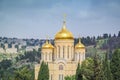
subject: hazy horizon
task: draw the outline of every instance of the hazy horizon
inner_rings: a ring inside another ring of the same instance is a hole
[[[62,28],[63,22],[63,15],[65,14],[67,15],[66,20],[67,29],[73,33],[74,37],[78,37],[79,34],[81,37],[92,36],[97,36],[106,33],[113,35],[115,32],[116,36],[120,30],[120,0],[75,0],[68,0],[70,1],[64,0],[0,0],[0,36],[3,37],[7,37],[14,38],[12,37],[21,38],[26,38],[45,39],[47,34],[51,39],[53,39],[56,33]]]

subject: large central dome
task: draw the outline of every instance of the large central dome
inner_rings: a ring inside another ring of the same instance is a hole
[[[63,25],[62,29],[55,35],[55,40],[60,39],[74,39],[73,34],[69,31],[66,29],[66,22],[64,20]]]

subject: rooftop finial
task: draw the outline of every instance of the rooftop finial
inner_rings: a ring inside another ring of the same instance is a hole
[[[81,43],[80,34],[79,35],[79,43]]]
[[[68,15],[64,14],[64,22],[66,22],[66,16]]]
[[[63,25],[63,29],[66,29],[66,14],[64,14],[63,19],[64,17]]]
[[[48,40],[49,36],[47,34],[46,37],[46,44],[50,43],[49,42]]]

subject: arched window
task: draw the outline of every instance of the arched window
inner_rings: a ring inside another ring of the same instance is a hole
[[[52,53],[52,56],[53,58],[52,59],[54,59],[57,58],[57,55],[58,53],[57,53],[57,47],[55,46],[55,52]],[[54,53],[55,53],[55,54]],[[57,54],[56,53],[57,53]]]
[[[60,59],[60,46],[58,46],[58,56]]]
[[[75,54],[75,59],[77,62],[77,51]]]
[[[47,51],[45,54],[45,60],[47,60]]]
[[[59,80],[64,80],[64,78],[63,74],[59,74]]]
[[[51,60],[51,53],[49,53],[49,60]]]
[[[68,45],[67,50],[68,54],[67,56],[69,59],[69,47]]]
[[[59,65],[59,70],[63,70],[63,66],[61,65]]]
[[[72,45],[71,47],[71,59],[72,57]]]
[[[81,59],[81,54],[79,52],[79,62]]]
[[[64,59],[65,50],[65,46],[63,46],[63,57]]]
[[[52,80],[53,75],[51,73],[51,80]]]

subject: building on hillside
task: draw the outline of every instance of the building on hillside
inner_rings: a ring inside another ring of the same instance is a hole
[[[5,50],[4,49],[0,47],[0,53],[5,53]]]
[[[64,80],[64,77],[67,76],[75,75],[77,66],[79,62],[81,64],[82,61],[85,60],[85,46],[82,44],[80,38],[79,41],[77,44],[74,44],[74,39],[73,34],[69,31],[68,31],[66,27],[66,23],[64,20],[63,25],[63,26],[61,30],[55,35],[54,44],[53,46],[49,41],[50,40],[46,40],[46,41],[43,45],[41,49],[41,58],[40,62],[44,61],[44,62],[48,63],[49,70],[49,74],[50,76],[49,80]],[[35,80],[37,80],[40,66],[42,64],[36,64],[35,67]]]
[[[6,53],[17,53],[17,48],[15,48],[15,43],[14,45],[13,43],[11,48],[8,48],[8,45],[6,45]]]
[[[4,44],[5,47],[3,48],[4,47],[0,47],[0,53],[6,53],[4,54],[9,53],[17,53],[17,48],[15,48],[15,44],[11,44],[11,48],[10,46],[9,48],[7,43]]]
[[[26,51],[32,51],[34,50],[39,51],[37,50],[41,47],[37,45],[35,46],[28,46],[26,47]]]

